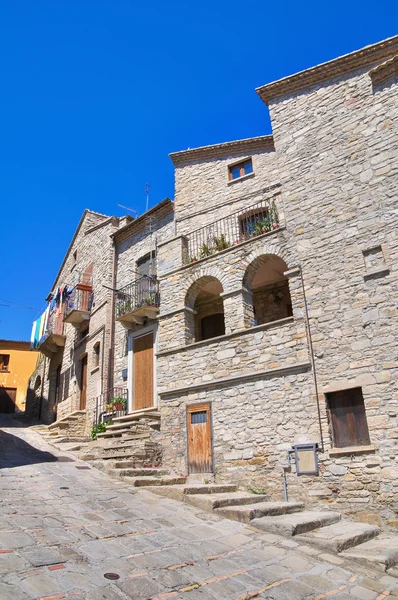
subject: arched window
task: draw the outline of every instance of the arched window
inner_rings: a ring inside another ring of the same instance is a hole
[[[40,392],[41,384],[41,377],[39,374],[36,378],[34,385],[34,391],[36,395]]]
[[[225,334],[224,309],[222,296],[223,288],[219,280],[211,276],[204,276],[195,282],[188,291],[186,298],[186,306],[191,310],[187,316],[187,341],[189,342],[205,340]]]
[[[93,368],[99,367],[100,361],[100,342],[98,342],[94,344],[93,351]]]
[[[251,291],[253,295],[252,299],[253,305],[254,320],[253,325],[259,325],[281,319],[293,315],[289,286],[287,277],[283,274],[289,269],[283,259],[275,255],[262,255],[253,261],[249,266],[246,271],[243,282],[244,286]]]

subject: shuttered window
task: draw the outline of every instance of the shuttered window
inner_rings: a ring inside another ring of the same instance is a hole
[[[361,445],[366,445],[370,444],[370,440],[363,397],[361,387],[326,394],[328,402],[333,433],[334,446],[338,448]]]

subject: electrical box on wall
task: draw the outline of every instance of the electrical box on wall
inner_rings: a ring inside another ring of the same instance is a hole
[[[317,448],[317,443],[307,443],[305,444],[301,444],[293,445],[294,454],[295,460],[296,471],[297,475],[319,475]]]
[[[125,369],[122,369],[122,378],[125,382],[127,380],[128,374],[127,376],[128,371],[126,367]]]

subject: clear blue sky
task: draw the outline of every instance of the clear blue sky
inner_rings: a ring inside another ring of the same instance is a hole
[[[267,109],[254,92],[255,87],[397,34],[398,9],[396,0],[378,1],[361,0],[324,2],[232,0],[155,0],[144,2],[133,0],[0,0],[1,95],[0,172],[2,271],[0,287],[0,338],[28,340],[35,311],[5,307],[4,300],[41,309],[84,208],[107,214],[122,215],[118,202],[142,212],[145,206],[145,182],[151,185],[150,206],[167,196],[173,198],[173,168],[167,153],[202,145],[271,133]]]

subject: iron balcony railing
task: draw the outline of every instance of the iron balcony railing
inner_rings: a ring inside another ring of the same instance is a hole
[[[123,416],[127,413],[128,407],[128,392],[127,388],[119,387],[115,387],[102,394],[96,398],[96,405],[94,415],[94,424],[103,423],[108,423],[114,418]]]
[[[73,311],[90,312],[92,307],[93,299],[93,294],[91,286],[92,285],[78,284],[73,289],[71,293],[67,298],[65,302],[64,318]]]
[[[60,306],[56,306],[51,310],[50,310],[46,325],[41,337],[38,342],[38,348],[52,335],[64,335],[64,327],[63,322],[64,310],[64,306],[62,303]]]
[[[131,283],[117,291],[116,296],[116,318],[120,318],[137,310],[142,307],[159,307],[160,303],[159,286],[159,281],[153,276],[144,275],[136,281]]]
[[[276,195],[270,200],[265,200],[244,208],[186,235],[187,247],[185,263],[192,263],[233,246],[238,245],[250,239],[280,228],[279,214],[276,202]]]

